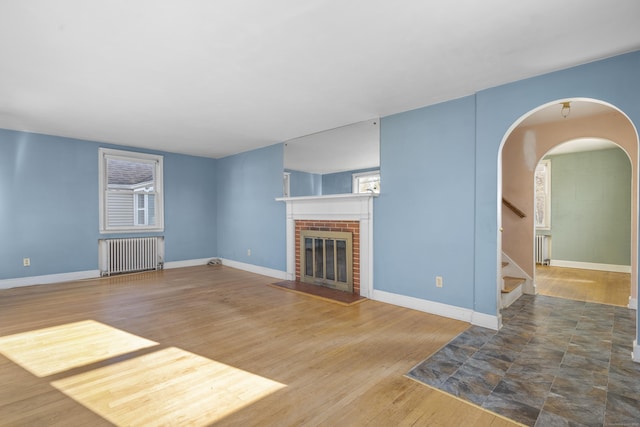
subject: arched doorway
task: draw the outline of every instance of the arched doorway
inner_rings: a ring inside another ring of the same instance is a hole
[[[558,144],[545,153],[536,168],[534,184],[534,277],[535,289],[538,294],[581,301],[628,307],[630,302],[631,283],[632,163],[628,153],[621,147],[612,141],[596,138],[579,138]]]
[[[631,183],[632,193],[631,208],[631,278],[629,307],[637,308],[637,293],[638,271],[637,265],[638,245],[637,233],[638,199],[638,136],[635,128],[626,115],[612,105],[594,99],[573,99],[554,101],[539,107],[522,116],[511,128],[505,136],[500,150],[499,171],[501,196],[524,213],[526,218],[518,218],[504,205],[498,216],[501,226],[501,248],[499,252],[508,254],[509,260],[518,266],[527,281],[523,287],[523,293],[535,293],[534,226],[533,222],[534,202],[532,183],[535,167],[546,152],[564,142],[574,139],[593,137],[615,141],[628,155],[632,165]],[[562,109],[565,102],[569,102],[570,110],[568,115]],[[498,280],[498,289],[502,289],[502,281]]]

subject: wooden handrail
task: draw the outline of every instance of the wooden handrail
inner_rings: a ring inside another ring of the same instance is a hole
[[[502,199],[502,203],[512,211],[518,216],[521,218],[525,218],[526,214],[521,210],[514,205],[503,197]]]

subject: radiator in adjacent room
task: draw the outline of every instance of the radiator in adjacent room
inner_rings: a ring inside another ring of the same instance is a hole
[[[546,235],[535,235],[535,245],[534,250],[535,260],[536,264],[548,265],[550,256],[549,255],[549,248],[550,236]]]
[[[131,238],[103,239],[99,240],[100,270],[102,276],[107,276],[115,274],[161,269],[163,264],[163,237],[143,237],[141,238]]]

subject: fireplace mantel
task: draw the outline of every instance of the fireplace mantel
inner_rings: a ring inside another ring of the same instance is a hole
[[[373,200],[378,194],[368,194],[347,194],[277,198],[276,200],[286,202],[286,226],[287,280],[295,280],[295,254],[297,249],[295,245],[295,220],[354,220],[360,222],[360,296],[371,297],[373,290]]]

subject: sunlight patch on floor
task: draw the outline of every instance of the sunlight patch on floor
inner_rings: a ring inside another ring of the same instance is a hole
[[[157,345],[157,343],[92,320],[86,320],[78,322],[0,337],[0,353],[10,359],[38,377],[44,377],[84,366],[110,358]]]
[[[69,397],[116,425],[208,425],[286,386],[280,383],[175,347],[165,347],[155,342],[92,320],[87,320],[68,324],[0,337],[0,353],[39,378],[55,375],[50,384]]]
[[[215,422],[236,411],[284,387],[281,383],[205,358],[175,347],[171,347],[52,382],[53,386],[83,405],[116,425],[205,425]]]

